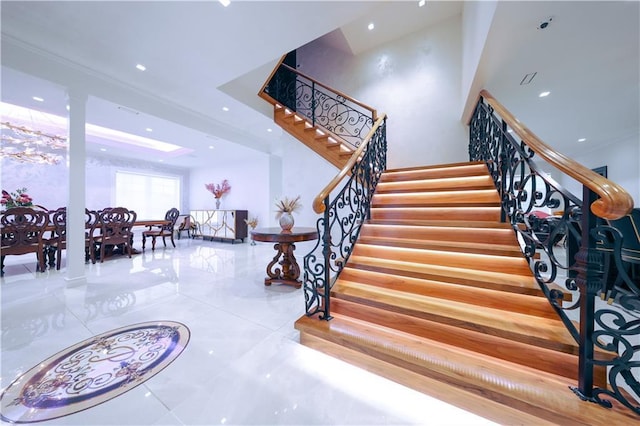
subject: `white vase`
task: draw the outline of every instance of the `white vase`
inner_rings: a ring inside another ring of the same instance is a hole
[[[283,231],[291,231],[291,230],[294,225],[294,219],[292,214],[287,212],[283,212],[279,219],[279,224]]]
[[[220,207],[220,198],[216,198],[215,201],[216,199],[216,209],[217,211]]]

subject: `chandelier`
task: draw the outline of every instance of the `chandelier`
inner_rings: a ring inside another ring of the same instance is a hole
[[[63,137],[49,134],[23,126],[14,125],[9,122],[1,122],[2,133],[1,134],[0,157],[12,159],[19,162],[37,164],[47,164],[54,165],[60,163],[64,157],[55,151],[66,150],[67,146],[67,139]]]

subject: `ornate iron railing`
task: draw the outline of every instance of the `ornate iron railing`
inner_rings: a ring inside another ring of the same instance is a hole
[[[316,221],[319,237],[315,246],[304,258],[304,287],[305,303],[307,315],[320,314],[321,319],[330,320],[330,290],[337,277],[349,258],[364,221],[369,218],[370,203],[381,175],[386,168],[387,143],[386,138],[386,118],[383,114],[376,122],[373,128],[343,170],[321,193],[314,204],[315,212],[324,214]],[[343,179],[348,179],[331,201],[331,193]]]
[[[278,102],[308,119],[313,125],[319,125],[331,133],[355,148],[363,141],[377,119],[376,111],[361,103],[323,84],[285,64],[281,63],[269,81],[264,87],[262,91]]]
[[[634,235],[624,234],[614,219],[622,216],[629,211],[632,200],[613,182],[607,181],[606,186],[614,189],[612,199],[619,199],[618,206],[603,206],[605,196],[599,199],[595,192],[594,183],[598,179],[584,172],[582,200],[568,192],[536,163],[535,156],[550,158],[539,149],[547,147],[487,93],[483,92],[470,123],[469,157],[473,161],[485,161],[502,199],[502,220],[511,224],[537,281],[580,348],[579,383],[573,390],[580,398],[611,407],[611,402],[604,397],[614,398],[640,416],[640,264],[640,251],[636,252],[636,265],[631,257],[623,256],[626,244]],[[598,388],[593,382],[595,366],[607,366],[609,389]],[[558,166],[553,160],[546,163],[566,173],[570,166]],[[565,301],[567,293],[571,295],[571,301]],[[600,218],[591,211],[600,212]]]

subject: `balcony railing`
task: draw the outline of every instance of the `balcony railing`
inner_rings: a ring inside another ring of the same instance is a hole
[[[304,117],[311,123],[322,127],[333,135],[355,148],[357,148],[371,130],[377,118],[376,110],[342,93],[323,84],[285,64],[281,63],[263,88],[262,92],[289,109]]]

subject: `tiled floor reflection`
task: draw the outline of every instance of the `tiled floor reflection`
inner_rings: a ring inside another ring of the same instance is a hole
[[[274,256],[273,244],[234,244],[186,239],[176,240],[177,248],[149,250],[130,259],[126,257],[86,266],[87,285],[68,287],[65,280],[65,268],[36,273],[34,255],[7,256],[5,275],[0,281],[2,341],[0,386],[4,389],[15,379],[40,362],[60,351],[92,336],[132,324],[159,320],[174,321],[187,325],[192,337],[185,351],[160,373],[128,392],[87,410],[39,424],[74,425],[157,425],[274,424],[316,425],[325,424],[449,424],[454,425],[493,424],[488,421],[300,345],[292,323],[304,313],[304,298],[302,290],[284,286],[264,287],[265,266]],[[311,243],[299,243],[296,250],[300,259],[311,247]]]

